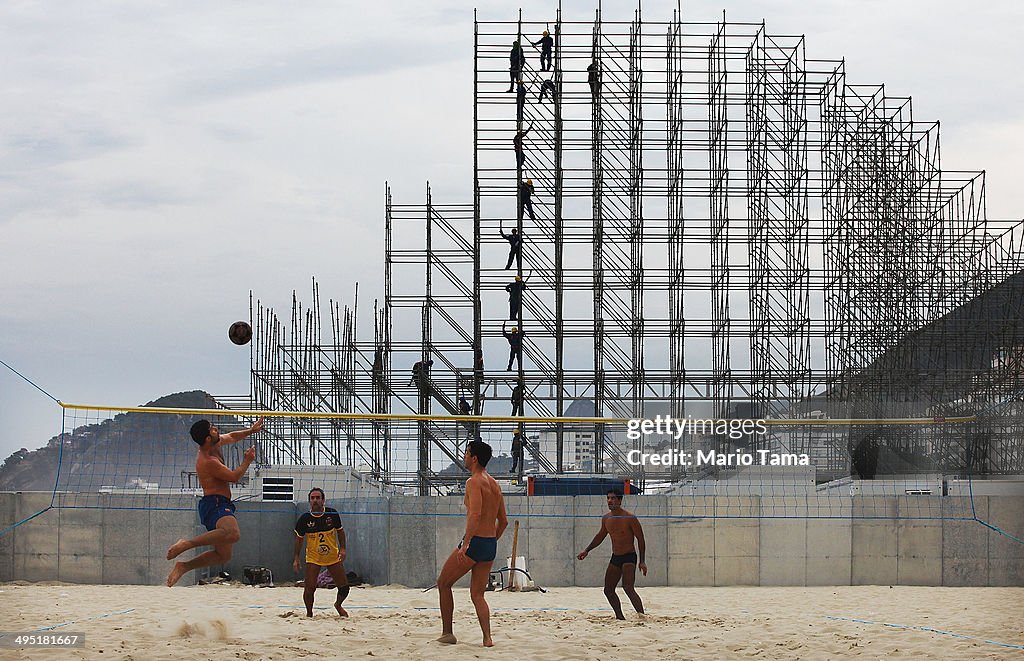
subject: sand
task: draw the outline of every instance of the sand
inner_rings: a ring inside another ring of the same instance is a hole
[[[550,588],[548,593],[488,593],[496,648],[484,650],[467,589],[456,590],[455,647],[433,642],[440,633],[437,593],[393,586],[354,588],[345,605],[352,617],[342,620],[332,609],[334,590],[318,590],[314,619],[305,618],[300,587],[256,588],[234,584],[168,588],[153,586],[96,586],[15,583],[0,584],[0,631],[28,631],[69,623],[50,631],[85,633],[85,648],[58,652],[0,649],[1,659],[182,659],[359,658],[380,657],[403,659],[707,659],[740,658],[774,659],[855,658],[1024,658],[1024,588],[848,587],[784,588],[639,588],[649,614],[639,618],[625,602],[626,622],[616,622],[599,588]]]

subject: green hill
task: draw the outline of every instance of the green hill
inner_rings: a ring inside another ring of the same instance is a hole
[[[59,490],[95,492],[102,486],[124,487],[134,480],[158,484],[162,488],[181,487],[181,471],[194,471],[196,448],[189,435],[189,429],[196,420],[207,416],[174,414],[159,415],[128,411],[101,422],[78,427],[65,434]],[[50,439],[45,446],[35,450],[22,449],[8,457],[0,468],[0,491],[48,491],[53,488],[61,449],[61,435]],[[204,391],[190,391],[165,396],[143,405],[149,407],[205,409],[218,409],[217,402]],[[228,427],[228,419],[220,417],[219,422]]]

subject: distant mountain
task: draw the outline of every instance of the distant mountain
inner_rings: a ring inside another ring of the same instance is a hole
[[[125,487],[137,482],[156,483],[162,488],[175,488],[182,485],[182,471],[193,472],[197,447],[189,435],[189,429],[196,420],[210,416],[127,412],[103,421],[78,427],[65,434],[58,490],[94,492],[104,486]],[[0,491],[50,491],[54,486],[61,449],[61,435],[50,439],[45,446],[36,450],[22,449],[8,457],[0,468]],[[214,398],[204,391],[190,391],[164,396],[143,406],[149,407],[203,409],[220,409]],[[219,418],[217,423],[230,429],[231,418]]]

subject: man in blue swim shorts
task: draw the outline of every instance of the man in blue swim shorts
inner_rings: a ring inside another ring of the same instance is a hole
[[[206,420],[199,420],[190,428],[190,435],[199,446],[196,463],[197,476],[205,494],[198,504],[199,518],[209,531],[190,540],[180,539],[168,549],[166,559],[172,560],[188,549],[204,546],[213,546],[213,550],[207,551],[188,561],[178,561],[167,577],[166,586],[173,587],[185,573],[193,569],[227,562],[231,558],[233,545],[240,540],[240,531],[234,515],[235,506],[231,499],[230,485],[239,481],[255,458],[256,446],[251,446],[245,451],[242,463],[234,470],[228,469],[224,463],[221,446],[238,442],[261,430],[263,425],[262,417],[249,429],[221,435],[217,427]]]
[[[492,455],[492,447],[480,440],[469,442],[464,458],[464,465],[472,473],[467,482],[464,503],[467,509],[466,531],[457,549],[453,551],[446,561],[437,581],[443,630],[438,642],[454,645],[458,641],[453,633],[454,598],[452,588],[459,578],[471,571],[470,592],[483,635],[483,645],[487,647],[493,646],[490,629],[489,609],[484,596],[492,564],[496,554],[497,539],[501,537],[508,524],[502,493],[498,484],[487,472],[485,468]]]

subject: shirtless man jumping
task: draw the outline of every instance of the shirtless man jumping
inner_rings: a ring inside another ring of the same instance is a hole
[[[453,633],[454,600],[452,588],[456,581],[471,570],[470,593],[483,635],[483,646],[493,647],[490,628],[489,611],[484,595],[492,564],[496,554],[497,539],[501,537],[508,524],[504,502],[499,485],[487,472],[485,468],[492,455],[492,448],[480,439],[469,443],[464,456],[464,464],[472,473],[467,482],[464,503],[467,509],[466,531],[458,548],[450,554],[437,580],[443,631],[438,643],[455,644],[457,640]]]
[[[606,536],[611,535],[612,555],[605,574],[604,593],[615,613],[616,619],[624,620],[620,601],[615,591],[620,578],[622,579],[622,586],[637,613],[644,614],[643,604],[634,587],[637,566],[646,577],[648,571],[645,562],[645,541],[641,525],[635,516],[621,507],[623,493],[617,490],[612,490],[607,493],[607,504],[610,511],[602,517],[601,528],[588,547],[576,556],[580,560],[584,560],[589,552],[600,545]],[[639,563],[633,541],[635,537],[639,554]]]
[[[231,499],[230,485],[239,481],[255,458],[256,449],[255,444],[245,451],[243,461],[238,468],[231,470],[225,466],[220,447],[224,445],[236,443],[261,430],[263,426],[263,417],[248,429],[221,435],[217,427],[206,420],[197,421],[190,429],[190,435],[199,446],[196,462],[197,477],[205,495],[198,503],[199,518],[209,531],[190,540],[180,539],[169,548],[165,558],[172,560],[188,549],[204,546],[214,546],[213,550],[207,551],[188,561],[177,561],[166,579],[166,586],[173,587],[188,570],[228,562],[232,555],[232,546],[240,540],[240,533],[238,524],[234,516],[235,506]]]

